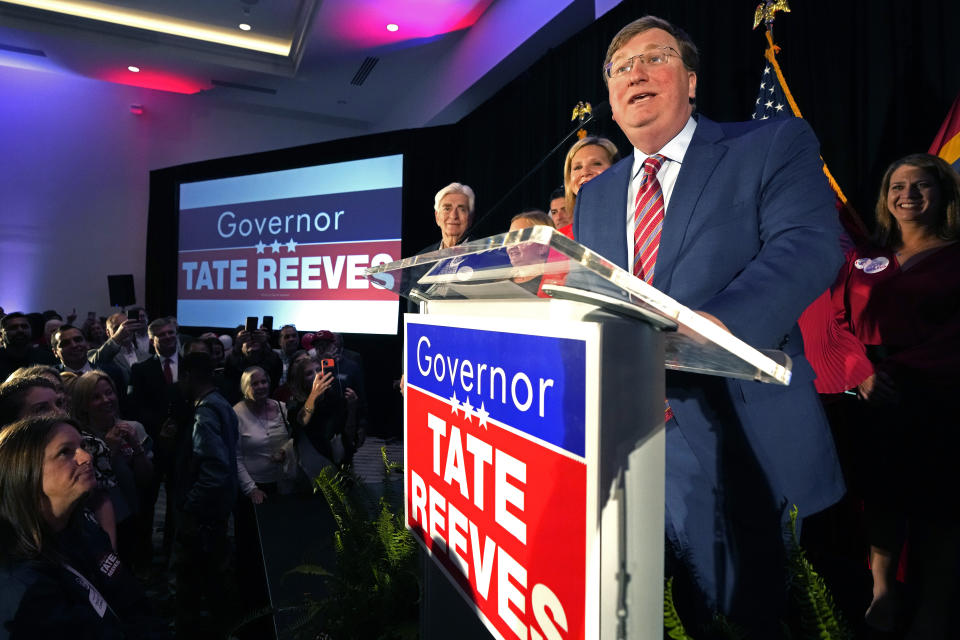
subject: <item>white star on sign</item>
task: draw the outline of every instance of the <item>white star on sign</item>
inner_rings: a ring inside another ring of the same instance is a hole
[[[461,406],[464,410],[465,418],[468,422],[472,422],[473,413],[472,415],[473,406],[470,403],[469,396],[467,396],[467,399],[463,402]]]
[[[460,404],[456,396],[455,391],[452,396],[448,399],[451,405],[451,413],[454,415],[458,415],[458,411]]]
[[[295,249],[297,245],[297,243],[291,238],[286,244],[286,246],[288,253],[293,252],[295,252]]]
[[[281,243],[275,239],[273,243],[270,245],[272,250],[272,253],[279,253],[280,251]]]
[[[478,426],[482,426],[487,430],[487,419],[489,416],[489,412],[485,411],[484,404],[482,401],[480,408],[475,413],[478,417]]]
[[[264,253],[264,250],[266,246],[261,242],[263,241],[259,241],[256,246],[257,252],[257,254],[261,254]]]

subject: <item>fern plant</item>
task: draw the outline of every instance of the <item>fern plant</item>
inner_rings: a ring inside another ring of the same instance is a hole
[[[418,635],[419,571],[415,540],[405,528],[402,513],[395,510],[397,490],[389,479],[390,474],[402,473],[402,466],[387,459],[386,450],[381,448],[387,476],[382,497],[375,498],[367,486],[349,471],[327,467],[313,480],[314,490],[324,496],[336,524],[333,539],[336,564],[330,568],[314,564],[302,564],[287,573],[314,576],[327,581],[328,594],[319,600],[308,595],[298,609],[301,615],[287,630],[296,638],[329,638],[333,640],[413,640]]]
[[[665,581],[664,594],[664,626],[668,637],[674,640],[694,640],[687,633],[676,609],[673,599],[673,578],[671,577]]]
[[[839,611],[827,585],[806,557],[806,552],[800,545],[797,533],[797,524],[798,510],[795,504],[789,512],[789,522],[790,546],[788,550],[788,579],[792,602],[797,614],[800,626],[795,636],[802,638],[817,638],[821,640],[852,640],[854,636],[845,619]]]
[[[854,635],[845,619],[840,612],[824,580],[812,566],[799,542],[797,531],[798,508],[795,504],[789,512],[788,532],[790,541],[787,556],[788,589],[791,597],[788,613],[792,625],[782,621],[783,638],[801,640],[853,640]],[[673,601],[673,579],[669,578],[665,583],[664,596],[664,625],[667,636],[674,640],[694,640],[686,631]],[[745,632],[718,612],[708,626],[703,630],[707,637],[735,640],[746,638]]]

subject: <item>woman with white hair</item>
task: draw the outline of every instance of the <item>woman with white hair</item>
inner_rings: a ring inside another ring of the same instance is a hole
[[[258,366],[250,366],[241,374],[240,383],[243,399],[233,406],[238,418],[239,436],[236,450],[239,485],[242,494],[235,510],[235,538],[237,546],[237,565],[241,599],[246,610],[256,610],[270,605],[256,516],[256,506],[278,493],[287,474],[288,465],[295,464],[292,441],[287,421],[287,409],[285,404],[269,397],[270,379],[265,370]]]
[[[241,491],[254,504],[261,504],[267,496],[277,490],[279,482],[286,477],[284,471],[286,458],[292,445],[288,426],[286,404],[269,398],[270,380],[264,369],[258,366],[251,366],[242,373],[240,384],[243,399],[234,406],[239,422],[239,437],[237,447],[237,465]]]
[[[416,254],[419,255],[458,245],[465,240],[465,234],[474,221],[475,201],[474,191],[468,186],[458,182],[452,182],[438,191],[434,199],[435,221],[441,232],[441,242],[429,245]],[[428,270],[428,265],[405,270],[403,277],[411,284],[418,281]],[[412,299],[407,300],[407,312],[414,313],[419,311],[419,304]]]
[[[436,247],[431,247],[430,250],[448,248],[459,244],[468,228],[472,224],[475,204],[475,194],[470,187],[457,182],[453,182],[442,189],[435,195],[434,209],[436,222],[441,231],[442,236],[440,245]]]

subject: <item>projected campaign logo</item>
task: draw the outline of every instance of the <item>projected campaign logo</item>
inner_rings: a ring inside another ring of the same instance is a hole
[[[498,638],[533,640],[584,638],[587,568],[585,395],[586,343],[582,340],[443,326],[408,315],[406,330],[406,362],[405,505],[407,526],[465,598],[473,604],[484,623]]]
[[[397,296],[369,282],[363,275],[366,268],[399,259],[402,204],[402,155],[392,156],[191,183],[181,184],[178,267],[178,319],[184,325],[235,326],[248,316],[273,315],[278,324],[292,323],[305,330],[323,329],[360,333],[396,333]]]

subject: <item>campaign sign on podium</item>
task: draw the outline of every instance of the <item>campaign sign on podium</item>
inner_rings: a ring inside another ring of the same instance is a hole
[[[588,500],[588,456],[596,454],[588,439],[586,371],[589,357],[596,357],[587,339],[544,333],[542,324],[526,321],[499,322],[408,314],[405,326],[406,424],[405,445],[407,526],[496,638],[585,638],[590,530],[587,522],[595,522],[595,500]]]
[[[371,282],[420,304],[422,314],[405,316],[405,521],[432,560],[423,573],[422,638],[476,640],[489,633],[502,640],[653,639],[662,637],[663,614],[665,441],[663,368],[789,385],[792,364],[783,352],[757,350],[604,258],[546,226],[535,226],[367,269]],[[468,602],[483,624],[465,618],[453,589]]]

